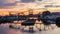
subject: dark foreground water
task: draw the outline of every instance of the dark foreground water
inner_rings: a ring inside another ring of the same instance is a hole
[[[0,27],[0,34],[60,34],[60,28],[55,27],[55,29],[50,29],[46,31],[42,31],[34,30],[37,32],[32,33],[28,32],[24,32],[19,29],[15,29],[9,28],[9,24],[1,24]]]

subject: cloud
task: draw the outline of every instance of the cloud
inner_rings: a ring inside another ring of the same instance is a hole
[[[16,8],[18,7],[15,6],[20,6],[18,8],[26,8],[30,7],[29,8],[33,7],[31,8],[36,7],[36,3],[35,2],[34,4],[35,0],[0,0],[0,9],[7,8],[5,9],[13,8],[17,7]],[[38,4],[38,6],[39,6],[39,5]]]
[[[0,8],[8,8],[12,6],[17,6],[20,2],[20,4],[23,3],[31,3],[35,1],[36,0],[0,0]],[[22,5],[24,4],[20,5],[20,6],[24,6]]]
[[[16,6],[16,0],[0,0],[0,8],[9,8],[10,6]],[[9,6],[9,7],[8,6]]]
[[[14,3],[15,1],[19,1],[17,0],[6,0],[6,3]]]
[[[21,0],[21,2],[25,3],[30,2],[35,2],[35,0]]]

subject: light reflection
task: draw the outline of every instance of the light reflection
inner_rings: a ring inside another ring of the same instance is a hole
[[[4,33],[5,34],[6,33],[6,34],[31,34],[31,33],[28,33],[27,32],[25,33],[20,30],[20,29],[14,29],[14,28],[13,29],[9,28],[8,24],[5,24],[5,25],[3,24],[0,25],[0,34],[3,34]],[[57,30],[59,31],[58,29],[55,29],[53,31],[51,31],[52,29],[51,30],[47,30],[46,32],[43,31],[41,31],[42,32],[38,31],[38,29],[35,27],[36,26],[36,24],[34,25],[34,31],[37,31],[37,32],[34,33],[37,34],[41,33],[41,34],[48,33],[48,32],[51,33],[52,32],[52,34],[54,33],[59,33],[59,32],[57,32]],[[51,24],[51,27],[56,28],[56,25],[55,24]],[[41,24],[42,27],[41,29],[43,29],[44,28],[44,25],[43,24]],[[40,28],[40,24],[37,24],[37,27]],[[36,20],[37,23],[42,23]],[[25,28],[26,30],[28,30],[28,27]],[[15,26],[18,26],[19,24],[16,24]],[[16,22],[16,21],[15,21]],[[22,28],[22,27],[21,28]],[[56,31],[55,31],[56,30]]]

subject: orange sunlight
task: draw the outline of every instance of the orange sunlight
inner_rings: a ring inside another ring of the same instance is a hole
[[[16,10],[10,11],[12,9],[8,10],[4,9],[0,9],[0,15],[2,16],[9,15],[9,12],[11,12],[11,14],[17,15],[17,13],[19,13],[23,12],[25,14],[23,15],[28,15],[29,13],[29,11],[28,10],[24,10],[14,11]],[[38,10],[33,10],[33,14],[38,14],[44,12],[42,11],[47,11],[44,9],[36,9]],[[51,12],[60,12],[60,9],[49,8],[51,9],[46,9],[49,10]]]

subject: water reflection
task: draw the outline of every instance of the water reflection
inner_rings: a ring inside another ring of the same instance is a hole
[[[55,33],[56,31],[56,33],[60,33],[60,32],[59,28],[55,28],[54,26],[56,25],[51,26],[56,29],[52,30],[43,31],[38,31],[38,30],[35,26],[34,29],[35,32],[31,33],[33,32],[28,32],[28,27],[24,29],[26,30],[23,31],[19,29],[15,29],[9,28],[9,24],[1,24],[0,27],[0,34],[49,34],[47,33],[51,34]],[[37,26],[39,27],[39,23]],[[42,25],[43,27],[43,24]],[[58,31],[59,32],[57,32],[57,31]]]

